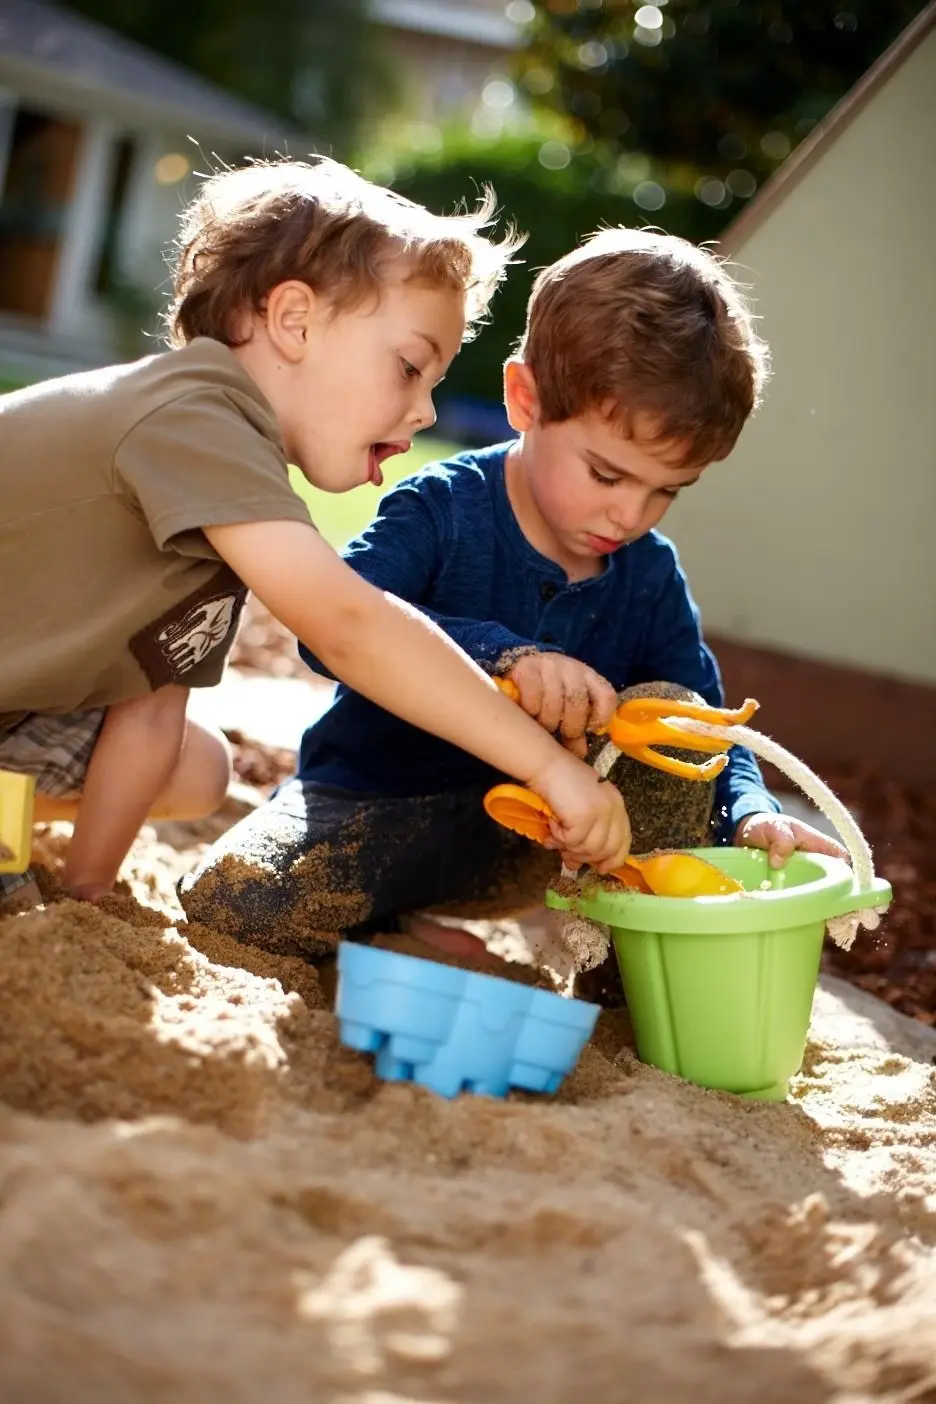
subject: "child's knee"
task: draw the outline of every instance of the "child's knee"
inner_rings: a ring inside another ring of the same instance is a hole
[[[222,733],[198,727],[202,734],[199,744],[199,761],[196,773],[197,779],[193,802],[201,802],[199,818],[216,812],[225,801],[233,775],[233,754],[229,743]]]
[[[223,804],[231,782],[233,767],[231,748],[225,737],[218,731],[190,721],[187,725],[185,739],[176,770],[156,806],[152,817],[162,819],[194,820],[214,814]]]
[[[252,865],[236,855],[223,854],[212,857],[210,853],[207,860],[180,882],[178,890],[179,899],[188,919],[213,928],[244,942],[268,946],[276,930],[281,898],[276,877],[261,865]]]

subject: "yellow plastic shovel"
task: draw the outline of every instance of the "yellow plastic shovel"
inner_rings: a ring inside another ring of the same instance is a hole
[[[0,769],[0,873],[23,873],[29,865],[31,850],[31,839],[35,786],[33,777]]]

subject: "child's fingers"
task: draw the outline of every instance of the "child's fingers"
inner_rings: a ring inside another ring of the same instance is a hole
[[[626,810],[622,804],[596,814],[582,825],[561,826],[556,820],[551,827],[554,841],[550,846],[557,847],[563,852],[563,860],[569,866],[589,865],[600,871],[607,871],[619,865],[630,849],[630,825]]]
[[[68,890],[69,894],[76,900],[97,904],[104,896],[109,895],[112,890],[108,885],[98,883],[72,885]]]
[[[797,821],[793,821],[793,825],[797,849],[819,853],[849,861],[849,854],[842,844],[828,836],[821,833],[810,826],[800,825]]]
[[[571,739],[583,737],[588,725],[591,706],[591,698],[588,683],[585,677],[580,676],[567,679],[565,689],[561,722],[561,731],[564,738]]]
[[[596,730],[606,726],[610,721],[617,707],[617,693],[608,681],[589,668],[587,681],[590,698],[590,712],[587,724],[589,729]]]
[[[520,691],[520,704],[525,712],[533,718],[538,719],[543,700],[543,681],[540,667],[517,668],[510,676]]]
[[[783,816],[779,816],[772,823],[770,827],[768,849],[770,865],[775,868],[782,867],[788,860],[796,848],[797,844],[792,822]]]
[[[564,865],[575,870],[584,865],[595,865],[595,846],[590,842],[589,829],[583,829],[581,825],[563,826],[557,820],[550,824],[551,837],[546,846],[560,851]]]
[[[564,712],[565,693],[561,673],[555,668],[544,666],[542,673],[542,695],[537,720],[544,729],[551,733],[558,732],[562,723]]]

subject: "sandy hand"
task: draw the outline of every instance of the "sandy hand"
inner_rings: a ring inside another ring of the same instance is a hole
[[[610,721],[617,704],[616,694],[610,683],[584,663],[560,653],[539,653],[524,656],[516,662],[507,675],[518,688],[520,706],[549,732],[560,733],[567,747],[579,756],[584,756],[586,748],[585,732],[603,727]]]
[[[823,834],[808,824],[786,815],[771,812],[753,814],[740,821],[733,839],[735,845],[768,850],[770,867],[781,868],[796,850],[815,852],[849,861],[848,851],[837,841]]]
[[[556,747],[556,755],[548,767],[529,780],[529,786],[549,804],[555,816],[550,823],[551,838],[546,846],[560,850],[566,865],[574,868],[587,863],[601,871],[610,871],[621,864],[630,851],[631,825],[622,797],[611,783],[599,780],[592,769],[565,751]]]
[[[73,881],[66,884],[66,890],[70,896],[79,901],[84,901],[96,904],[105,896],[113,892],[113,885],[100,881]]]

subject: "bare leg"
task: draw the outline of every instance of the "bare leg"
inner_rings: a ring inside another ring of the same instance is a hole
[[[227,792],[232,772],[230,747],[222,734],[189,720],[177,766],[166,788],[158,798],[149,816],[151,820],[192,820],[208,816],[221,807]],[[80,795],[59,797],[40,794],[35,797],[34,822],[74,821],[80,807]]]

